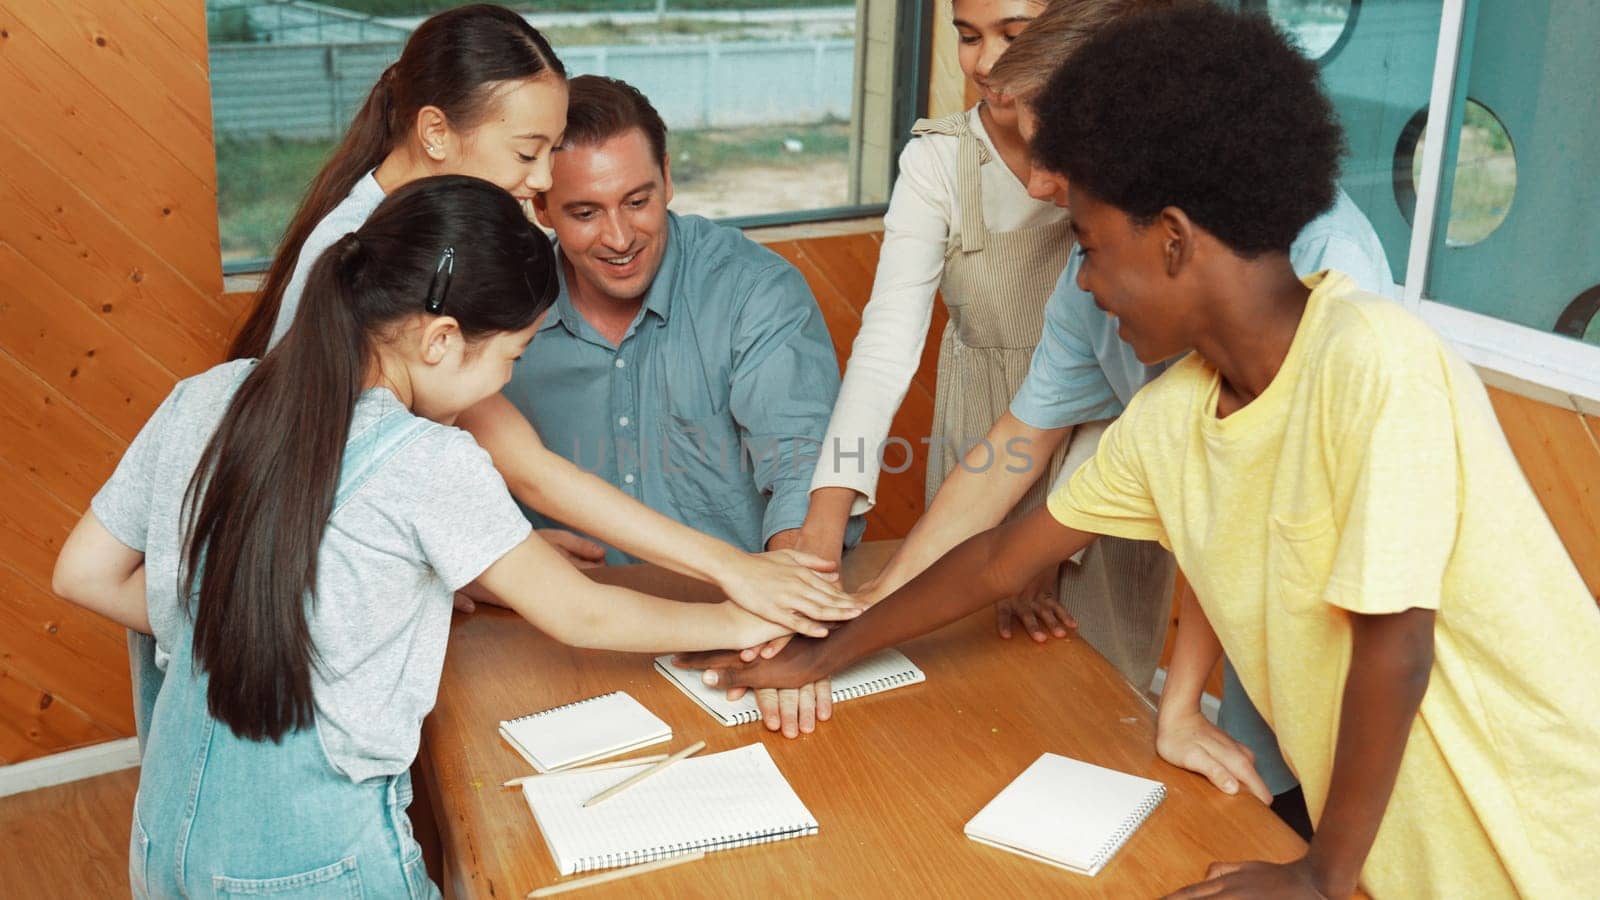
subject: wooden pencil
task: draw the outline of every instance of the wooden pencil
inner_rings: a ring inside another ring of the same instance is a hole
[[[705,748],[705,741],[698,741],[657,763],[598,793],[581,804],[583,808],[588,808],[610,798],[635,785],[680,760],[692,755]]]
[[[504,782],[503,787],[516,787],[527,781],[548,776],[599,771],[645,764],[656,763],[667,759],[667,754],[658,754],[643,757],[609,761],[585,766],[554,770],[514,778]]]

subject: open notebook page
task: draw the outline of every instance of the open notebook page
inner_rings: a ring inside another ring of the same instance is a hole
[[[814,834],[819,826],[761,744],[751,744],[738,749],[682,760],[611,798],[586,809],[580,805],[590,797],[636,773],[642,766],[595,772],[577,772],[530,779],[521,786],[561,875],[637,863],[699,850],[712,851]]]

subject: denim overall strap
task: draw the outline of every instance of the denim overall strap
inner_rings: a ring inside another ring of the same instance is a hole
[[[405,812],[411,798],[409,772],[354,783],[328,761],[317,725],[289,732],[278,742],[244,740],[208,713],[208,676],[194,663],[192,626],[175,644],[152,714],[130,842],[129,875],[135,897],[227,897],[248,895],[281,898],[437,898],[437,889],[428,879]],[[379,418],[348,439],[333,508],[342,508],[395,454],[438,425],[396,410]]]

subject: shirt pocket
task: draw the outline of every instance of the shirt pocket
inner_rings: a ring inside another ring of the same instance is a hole
[[[1268,538],[1266,567],[1268,608],[1284,609],[1297,615],[1326,615],[1329,606],[1323,598],[1337,547],[1337,529],[1331,513],[1322,511],[1305,520],[1291,520],[1274,513],[1268,515]]]

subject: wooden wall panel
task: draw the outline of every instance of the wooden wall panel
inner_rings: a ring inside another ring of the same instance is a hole
[[[118,627],[50,595],[53,560],[66,535],[140,427],[176,380],[218,362],[234,310],[222,300],[216,217],[216,191],[207,81],[204,4],[188,0],[128,4],[117,0],[0,0],[0,204],[0,497],[0,716],[0,762],[10,762],[133,734],[124,632]]]
[[[1506,436],[1532,486],[1596,600],[1600,603],[1600,421],[1491,387],[1489,394]]]
[[[861,312],[870,296],[882,232],[873,232],[769,242],[767,246],[794,264],[807,279],[827,321],[842,372],[861,321]],[[904,438],[915,450],[903,472],[883,471],[878,488],[877,503],[867,516],[866,540],[879,540],[903,536],[923,511],[927,448],[918,441],[931,433],[938,341],[948,319],[941,303],[936,303],[934,317],[924,350],[923,361],[890,428],[890,435]],[[886,460],[893,469],[904,465],[899,448],[891,448]]]
[[[7,86],[0,93],[0,115],[24,146],[68,182],[92,197],[196,286],[215,295],[220,284],[215,177],[202,161],[186,162],[168,147],[161,131],[171,106],[166,94],[128,84],[98,84],[82,71],[96,55],[142,48],[159,53],[167,42],[149,22],[137,32],[104,36],[105,44],[90,39],[80,51],[59,55],[20,18],[20,9],[37,10],[35,4],[9,1],[0,11],[7,33],[0,56],[0,78]],[[87,9],[111,8],[116,0],[92,0]],[[204,8],[196,3],[190,14],[204,17]],[[193,74],[205,84],[202,67]]]

